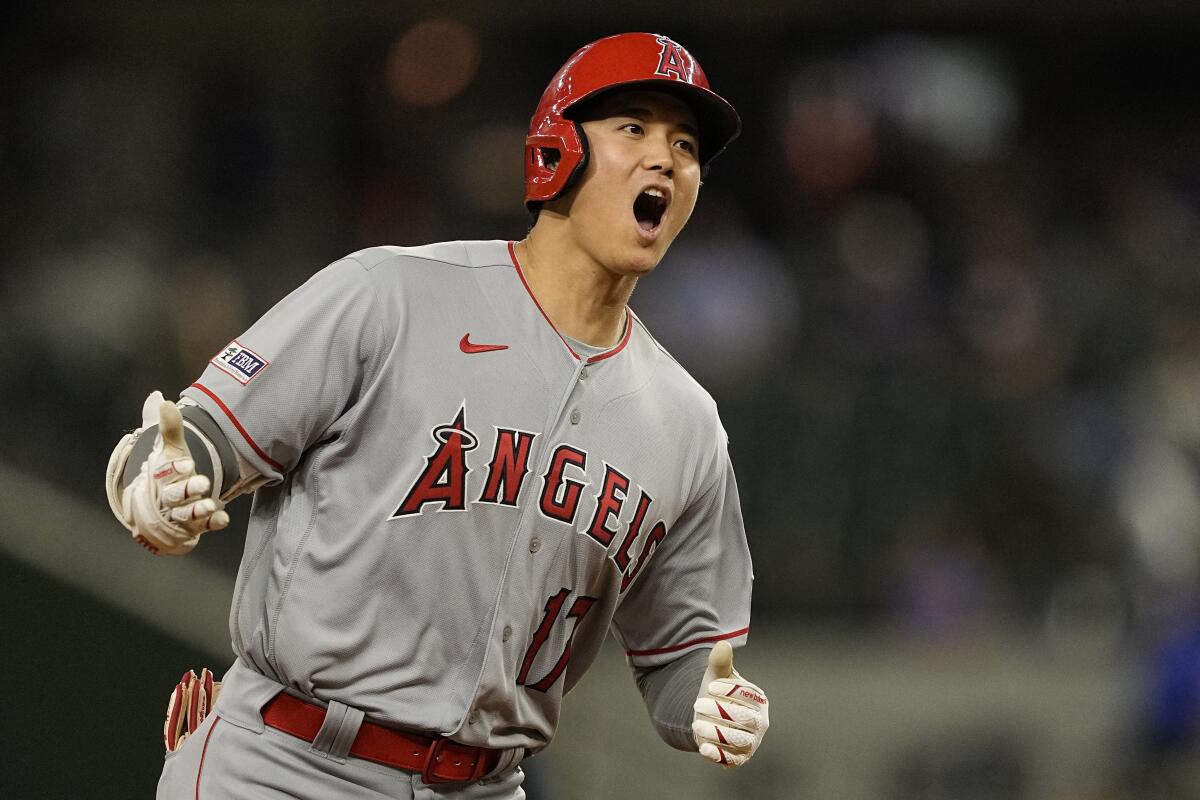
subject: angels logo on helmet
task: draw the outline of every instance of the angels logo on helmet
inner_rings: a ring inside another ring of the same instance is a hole
[[[675,78],[682,81],[688,80],[684,73],[684,60],[681,46],[665,36],[660,36],[655,38],[662,46],[658,66],[654,74]]]

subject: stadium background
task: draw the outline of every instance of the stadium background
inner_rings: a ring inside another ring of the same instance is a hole
[[[621,30],[656,30],[684,42],[746,122],[742,138],[714,164],[692,224],[632,302],[660,339],[716,396],[729,432],[757,571],[753,634],[738,664],[771,692],[774,726],[752,768],[726,774],[658,744],[615,647],[565,703],[561,738],[529,764],[531,797],[1200,798],[1200,613],[1200,289],[1199,6],[1185,2],[954,2],[593,4],[584,9],[497,3],[170,3],[42,3],[8,11],[0,54],[0,320],[0,581],[3,618],[0,794],[6,797],[149,797],[160,769],[160,722],[168,691],[185,668],[229,663],[225,617],[249,504],[233,506],[234,524],[187,559],[156,560],[130,544],[105,507],[101,475],[110,447],[153,387],[177,392],[219,347],[319,267],[361,246],[524,235],[520,169],[523,128],[547,79],[579,44]]]

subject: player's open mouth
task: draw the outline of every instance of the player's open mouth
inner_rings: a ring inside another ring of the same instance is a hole
[[[633,211],[638,227],[647,234],[653,234],[657,232],[670,202],[670,191],[660,187],[651,186],[645,189],[639,193],[633,204]]]

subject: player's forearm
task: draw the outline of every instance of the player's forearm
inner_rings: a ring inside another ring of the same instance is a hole
[[[634,674],[654,727],[661,739],[673,748],[686,751],[697,751],[697,745],[692,734],[693,708],[696,698],[696,691],[705,673],[709,649],[700,649],[689,653],[667,664],[652,668],[634,668]]]

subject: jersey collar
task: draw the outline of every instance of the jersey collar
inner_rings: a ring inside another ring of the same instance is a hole
[[[529,286],[515,252],[515,242],[510,240],[507,245],[510,258],[519,278],[527,293],[547,323],[557,336],[567,350],[576,361],[582,360],[581,355],[574,350],[549,318]],[[626,315],[625,330],[619,342],[610,349],[586,359],[585,364],[592,364],[613,357],[623,350],[629,342],[633,326],[632,312],[626,307]]]

